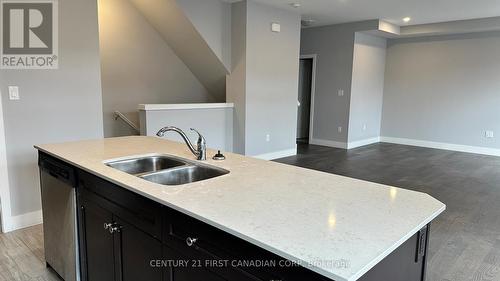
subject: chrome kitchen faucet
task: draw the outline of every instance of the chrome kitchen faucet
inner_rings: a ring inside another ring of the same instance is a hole
[[[198,134],[197,147],[196,149],[187,136],[181,129],[173,126],[168,126],[159,130],[156,135],[159,137],[163,137],[167,131],[172,131],[176,132],[181,135],[188,147],[191,151],[197,158],[197,160],[206,160],[206,141],[204,137],[195,129],[191,128],[190,130],[194,131]]]

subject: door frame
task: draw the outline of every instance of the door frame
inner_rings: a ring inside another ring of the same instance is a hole
[[[310,118],[309,131],[309,143],[312,143],[313,138],[314,120],[314,112],[315,98],[316,86],[315,88],[316,80],[317,57],[317,54],[303,54],[305,55],[300,55],[300,59],[312,59],[312,63],[311,82],[311,92],[310,113],[309,120]]]
[[[1,232],[5,233],[11,231],[11,211],[10,192],[8,172],[7,158],[6,151],[6,143],[4,123],[3,109],[2,100],[2,96],[0,93],[0,189],[1,211],[0,210],[1,218],[1,225],[0,234]]]

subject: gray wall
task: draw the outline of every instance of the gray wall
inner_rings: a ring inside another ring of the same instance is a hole
[[[250,155],[258,155],[295,149],[298,88],[298,76],[300,33],[300,17],[298,13],[282,10],[252,1],[242,1],[232,5],[232,55],[233,71],[228,79],[228,102],[233,102],[235,106],[234,130],[235,134],[234,147],[235,152]],[[281,33],[270,32],[272,22],[279,22],[281,26]],[[270,140],[266,141],[266,134],[270,134]]]
[[[361,30],[368,30],[372,29],[372,21],[363,22],[302,29],[301,48],[301,55],[318,54],[317,61],[314,108],[313,138],[318,140],[347,143],[348,139],[348,130],[351,86],[352,80],[354,45],[355,32]],[[338,96],[338,89],[344,89],[344,96]],[[340,125],[343,129],[341,133],[337,132]]]
[[[161,34],[163,38],[181,60],[188,66],[191,71],[205,87],[215,99],[218,102],[223,102],[226,97],[226,77],[229,73],[229,70],[223,62],[212,49],[185,12],[175,0],[129,0],[146,18],[149,23]]]
[[[232,4],[231,42],[231,59],[232,63],[231,72],[226,81],[227,87],[226,97],[228,102],[234,103],[233,133],[234,133],[233,151],[237,153],[244,154],[245,152],[245,130],[246,108],[246,65],[247,23],[247,5],[246,1],[243,1]]]
[[[135,133],[123,122],[114,120],[113,112],[117,110],[123,113],[134,122],[139,124],[137,106],[142,103],[174,103],[205,102],[213,100],[205,88],[182,61],[177,56],[158,33],[129,1],[117,0],[100,1],[99,10],[99,19],[103,99],[104,123],[104,132],[106,137],[128,135]]]
[[[177,2],[200,33],[217,56],[221,59],[229,70],[231,66],[231,4],[220,0],[177,0]]]
[[[248,0],[247,13],[247,55],[246,69],[247,73],[246,90],[246,155],[257,155],[296,148],[296,131],[300,38],[300,14],[275,8]],[[271,22],[279,22],[281,26],[281,33],[271,33]],[[266,134],[270,134],[270,141],[266,142]]]
[[[388,41],[382,126],[382,136],[404,138],[484,147],[499,148],[500,121],[500,33],[483,33],[398,40]],[[493,139],[485,139],[484,130],[494,130],[497,136]]]
[[[383,97],[384,91],[384,80],[386,53],[386,39],[357,32],[355,35],[352,79],[350,109],[349,118],[349,128],[348,141],[351,142],[375,138],[380,136]]]
[[[83,1],[72,0],[59,2],[59,70],[0,70],[0,89],[2,94],[11,198],[12,216],[40,210],[41,204],[36,152],[33,148],[34,144],[57,142],[84,139],[101,138],[103,134],[99,58],[99,50],[96,1],[87,0]],[[19,86],[21,101],[9,101],[7,88],[10,84]]]

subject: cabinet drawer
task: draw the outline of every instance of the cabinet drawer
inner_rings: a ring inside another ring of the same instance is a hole
[[[164,217],[164,242],[171,247],[181,252],[200,260],[204,263],[207,260],[217,261],[220,260],[229,260],[229,267],[221,270],[229,272],[236,270],[247,272],[256,280],[268,281],[269,280],[280,280],[277,275],[273,273],[273,269],[266,270],[261,268],[258,269],[250,267],[234,267],[231,261],[244,260],[242,259],[250,260],[250,253],[248,252],[252,247],[247,246],[245,241],[200,221],[176,211],[172,210],[166,210]],[[191,246],[188,245],[188,239],[196,239],[196,242]]]
[[[172,210],[166,210],[164,217],[164,242],[182,247],[188,246],[187,239],[196,239],[194,245],[198,248],[202,248],[208,251],[214,256],[221,258],[236,258],[240,254],[234,247],[237,241],[230,235],[218,229],[193,218]],[[231,245],[230,250],[226,245]]]
[[[99,196],[91,196],[95,200],[99,200],[101,204],[105,204],[110,210],[124,220],[159,240],[161,239],[162,227],[162,205],[107,181],[84,171],[78,170],[78,182],[79,194],[81,194],[83,189]]]
[[[262,279],[242,270],[236,269],[230,267],[212,266],[205,266],[203,261],[206,260],[204,256],[200,254],[195,254],[184,251],[180,251],[176,249],[165,246],[163,247],[164,259],[172,261],[184,261],[183,264],[172,265],[166,268],[166,273],[164,274],[167,279],[163,281],[191,281],[189,280],[198,281],[200,280],[207,281],[269,281],[274,279]]]
[[[165,243],[174,248],[185,253],[191,251],[192,255],[211,257],[216,260],[225,260],[242,262],[253,261],[258,261],[271,262],[264,266],[250,266],[247,264],[242,268],[239,269],[246,271],[259,280],[264,280],[301,281],[305,280],[314,281],[320,281],[329,280],[301,266],[282,266],[291,264],[287,260],[248,242],[198,220],[173,210],[166,209],[164,217],[164,235],[163,239]],[[196,242],[191,246],[187,246],[187,239],[196,239]]]

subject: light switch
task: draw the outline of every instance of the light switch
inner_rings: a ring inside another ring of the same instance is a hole
[[[10,86],[8,87],[9,91],[9,99],[12,100],[18,100],[20,99],[19,90],[18,86]]]
[[[494,132],[492,131],[486,131],[485,133],[485,137],[488,138],[494,138]]]
[[[278,34],[281,30],[281,27],[279,23],[273,23],[272,22],[271,27],[272,32],[277,32]]]

